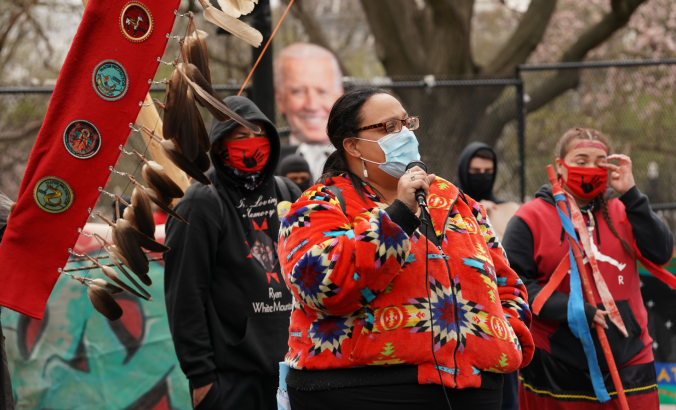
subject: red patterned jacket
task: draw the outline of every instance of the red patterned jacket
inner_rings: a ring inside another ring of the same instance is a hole
[[[528,328],[531,318],[525,287],[509,264],[482,207],[470,198],[465,203],[454,185],[439,178],[432,184],[428,201],[434,231],[441,240],[441,251],[431,242],[426,244],[423,225],[409,236],[383,211],[387,207],[365,184],[366,204],[359,196],[347,177],[336,177],[326,183],[338,186],[345,198],[346,217],[334,195],[322,185],[313,186],[294,204],[283,219],[280,231],[279,254],[284,278],[295,299],[290,325],[289,350],[285,361],[292,369],[311,370],[373,366],[417,365],[419,384],[438,383],[440,369],[445,387],[480,387],[482,372],[512,372],[528,364],[532,357],[534,344]],[[432,354],[432,330],[438,371]],[[426,280],[426,259],[430,280]]]

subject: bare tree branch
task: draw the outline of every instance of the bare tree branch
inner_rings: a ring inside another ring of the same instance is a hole
[[[445,75],[462,75],[476,72],[476,67],[473,61],[471,45],[471,23],[474,5],[474,0],[425,0],[431,9],[433,26],[428,25],[426,31],[425,42],[415,46],[428,50],[427,57],[429,63],[428,74]]]
[[[235,69],[243,72],[247,72],[250,68],[250,64],[241,62],[234,62],[229,59],[220,58],[220,54],[209,52],[209,60],[222,65],[226,67],[231,69]]]
[[[611,0],[612,10],[608,13],[596,24],[583,33],[562,55],[560,62],[567,62],[582,61],[588,52],[605,42],[609,37],[628,22],[632,14],[645,0]],[[579,70],[561,70],[545,81],[537,88],[529,92],[530,100],[526,105],[527,112],[535,112],[568,90],[576,87],[579,83]],[[516,117],[516,107],[512,101],[505,101],[494,108],[491,112],[474,132],[475,138],[488,143],[495,142],[505,124]]]
[[[360,0],[376,42],[376,51],[388,74],[403,76],[432,74],[439,75],[461,75],[474,73],[475,67],[472,58],[470,43],[470,24],[474,0],[426,0],[427,7],[421,10],[410,0]]]
[[[343,75],[348,76],[350,75],[349,70],[344,65],[336,52],[331,46],[322,31],[320,26],[311,10],[308,10],[307,3],[302,0],[296,0],[290,10],[294,17],[300,20],[306,33],[309,37],[311,42],[329,50],[335,55],[339,63]],[[287,6],[290,0],[283,0]]]
[[[503,48],[498,52],[490,63],[481,70],[482,74],[495,75],[513,75],[516,65],[524,63],[537,46],[541,41],[548,25],[551,17],[556,7],[557,0],[532,0],[518,27],[506,42]]]
[[[4,142],[16,140],[24,139],[39,131],[44,121],[41,119],[29,123],[20,129],[3,132],[0,135],[0,141]]]
[[[21,16],[28,12],[28,10],[39,0],[31,0],[33,1],[26,2],[23,6],[23,8],[16,12],[9,18],[8,22],[4,24],[4,30],[0,36],[0,51],[2,50],[9,34],[16,23]]]
[[[465,27],[463,28],[469,33],[469,21],[468,17],[471,17],[473,5],[473,1],[466,1],[432,0],[425,0],[431,9],[434,20],[446,24],[458,24]]]
[[[413,1],[403,0],[360,0],[376,42],[376,53],[389,75],[404,75],[431,74],[427,69],[426,53],[423,46],[425,37],[421,34],[422,27],[432,27],[430,12],[418,9]]]
[[[14,55],[21,44],[21,41],[18,40],[11,42],[8,51],[4,53],[4,59],[0,63],[0,73],[2,73],[7,63],[13,59]],[[20,25],[18,29],[17,39],[20,39],[26,36],[28,32],[25,27],[27,24],[27,20],[23,20]]]
[[[578,39],[563,55],[560,61],[562,62],[581,61],[587,53],[607,40],[616,31],[626,25],[634,11],[647,0],[611,0],[612,10],[603,17],[601,21],[582,34]]]
[[[50,61],[54,53],[53,48],[49,39],[45,33],[41,24],[33,18],[29,11],[26,15],[28,20],[34,28],[37,35],[42,40],[45,45],[47,49],[47,55],[42,57],[43,63],[45,67],[51,69],[55,69],[50,65]]]
[[[518,15],[519,16],[523,15],[523,12],[521,12],[518,10],[514,8],[509,6],[505,0],[497,0],[498,4],[499,3],[514,16]]]

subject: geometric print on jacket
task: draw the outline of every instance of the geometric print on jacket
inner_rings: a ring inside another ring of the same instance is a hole
[[[470,198],[461,199],[457,187],[438,177],[431,186],[428,201],[433,228],[441,243],[441,251],[426,240],[423,226],[409,237],[386,213],[387,205],[364,183],[365,201],[360,198],[347,177],[341,175],[326,182],[341,189],[347,212],[346,216],[333,194],[323,184],[312,187],[293,205],[281,223],[279,254],[285,281],[295,298],[291,321],[288,353],[284,361],[292,368],[307,370],[381,365],[416,365],[419,383],[440,382],[432,352],[433,348],[441,372],[443,384],[450,387],[480,387],[482,372],[510,372],[526,365],[532,357],[533,343],[529,330],[531,313],[528,307],[526,289],[503,255],[503,250],[481,206]]]

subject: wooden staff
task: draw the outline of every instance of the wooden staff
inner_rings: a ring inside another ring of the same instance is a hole
[[[596,323],[594,323],[597,334],[605,356],[620,403],[622,410],[629,410],[628,404],[620,378],[618,370],[611,351],[610,346],[603,327]],[[567,231],[566,232],[580,275],[586,301],[596,307],[597,303],[594,296],[592,288],[583,260],[581,250],[575,238],[571,238]],[[552,186],[554,195],[563,194],[563,191],[559,184],[554,169],[552,165],[548,165],[547,168],[548,177]],[[566,215],[568,211],[566,205],[566,201],[557,200],[558,207]],[[570,206],[578,206],[575,204],[570,204]],[[586,234],[580,231],[580,235]]]

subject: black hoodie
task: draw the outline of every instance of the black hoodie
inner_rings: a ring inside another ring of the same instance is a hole
[[[190,225],[169,218],[166,228],[166,245],[172,249],[165,254],[165,293],[169,324],[179,362],[193,389],[204,386],[216,380],[215,370],[274,376],[278,374],[278,365],[288,350],[288,329],[292,299],[280,271],[276,250],[279,225],[277,202],[281,195],[277,190],[274,173],[279,157],[280,143],[278,134],[272,122],[249,99],[242,97],[229,97],[224,100],[233,110],[249,121],[261,121],[265,126],[270,143],[269,159],[263,170],[263,184],[250,191],[228,173],[221,159],[211,150],[212,167],[207,173],[214,187],[193,184],[174,208]],[[213,121],[209,137],[213,146],[239,125],[233,121],[222,123]],[[301,192],[291,181],[284,179],[294,201]]]
[[[460,157],[457,177],[458,187],[466,194],[477,201],[487,199],[497,204],[505,202],[505,201],[498,198],[493,194],[492,190],[497,172],[497,156],[494,150],[489,145],[479,142],[471,142],[463,151]],[[476,152],[483,149],[490,151],[494,155],[493,163],[494,167],[493,178],[491,185],[491,189],[489,193],[476,192],[469,182],[469,165]]]

